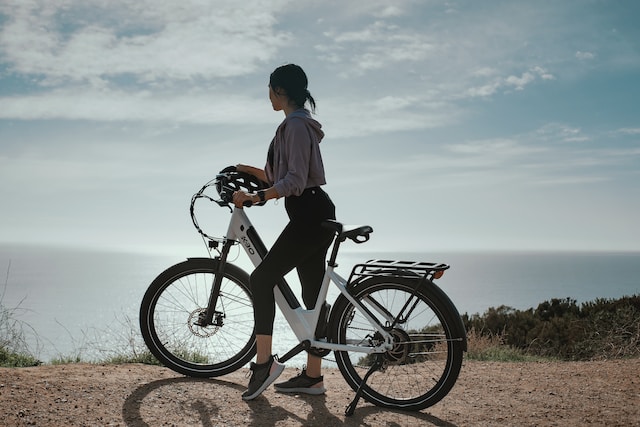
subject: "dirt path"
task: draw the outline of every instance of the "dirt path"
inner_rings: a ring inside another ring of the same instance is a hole
[[[90,365],[84,364],[0,370],[0,424],[4,426],[267,426],[424,426],[635,426],[640,424],[640,359],[599,362],[519,363],[465,362],[460,378],[451,393],[440,403],[421,412],[413,413],[385,410],[361,401],[353,417],[344,417],[344,410],[354,395],[337,371],[325,371],[326,396],[315,397],[282,395],[269,389],[255,401],[243,402],[240,397],[247,382],[244,370],[217,379],[203,380],[185,378],[165,368],[142,365]],[[296,373],[294,369],[286,369],[283,379]]]

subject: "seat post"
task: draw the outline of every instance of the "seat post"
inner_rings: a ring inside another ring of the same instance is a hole
[[[335,239],[334,242],[332,251],[330,257],[328,261],[328,266],[333,267],[337,267],[336,261],[339,248],[340,244],[346,239],[342,238],[340,239],[338,234]]]

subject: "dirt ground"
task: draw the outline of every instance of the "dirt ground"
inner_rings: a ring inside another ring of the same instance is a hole
[[[186,378],[162,367],[133,364],[117,365],[97,365],[79,364],[0,370],[0,425],[7,426],[300,426],[502,426],[640,426],[640,359],[595,362],[511,363],[466,361],[456,385],[446,398],[434,406],[420,412],[404,412],[375,407],[361,400],[353,417],[345,417],[344,411],[354,395],[337,370],[325,370],[325,385],[328,390],[325,396],[290,396],[274,392],[272,387],[253,402],[243,402],[240,397],[247,383],[246,370],[209,380]],[[296,374],[296,369],[287,368],[281,379]]]

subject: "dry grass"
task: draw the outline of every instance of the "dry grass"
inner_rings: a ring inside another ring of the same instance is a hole
[[[488,361],[505,361],[520,362],[544,360],[550,360],[537,356],[530,355],[523,351],[512,347],[505,344],[503,339],[500,335],[483,333],[472,328],[467,334],[468,351],[465,357],[471,360]]]

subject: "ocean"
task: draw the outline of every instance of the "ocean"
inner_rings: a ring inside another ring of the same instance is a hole
[[[0,303],[22,327],[30,351],[45,362],[61,357],[100,360],[112,355],[145,349],[137,326],[140,300],[151,281],[166,268],[191,256],[206,256],[206,251],[179,256],[147,255],[47,247],[0,245]],[[640,253],[552,252],[404,253],[361,253],[344,251],[339,258],[338,273],[347,277],[353,264],[371,259],[396,259],[447,263],[452,266],[437,283],[449,296],[462,314],[484,313],[488,308],[503,305],[525,310],[551,298],[571,298],[580,303],[600,298],[617,298],[640,293]],[[274,331],[274,353],[284,354],[297,343],[281,315],[277,315]],[[303,365],[305,358],[301,354],[290,361],[289,365]],[[295,273],[286,277],[299,296]],[[249,261],[238,258],[239,266],[250,272]],[[338,293],[329,292],[330,299]]]

